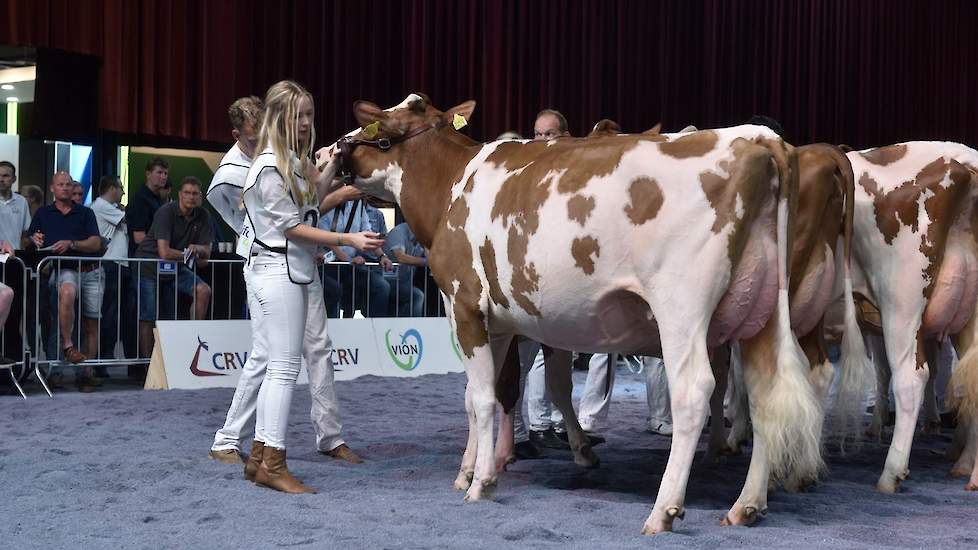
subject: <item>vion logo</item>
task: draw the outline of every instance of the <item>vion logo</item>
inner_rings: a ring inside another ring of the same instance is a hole
[[[423,353],[423,342],[420,333],[415,329],[410,329],[401,335],[400,343],[396,343],[392,344],[390,339],[391,329],[388,329],[385,334],[385,339],[388,352],[393,362],[401,369],[407,371],[411,371],[417,368],[421,361]]]

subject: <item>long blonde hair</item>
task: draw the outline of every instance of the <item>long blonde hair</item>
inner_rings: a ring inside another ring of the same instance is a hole
[[[270,147],[275,155],[277,168],[286,183],[291,189],[296,200],[303,196],[304,190],[299,189],[293,172],[292,156],[293,152],[299,159],[299,172],[304,177],[309,167],[312,147],[315,142],[315,129],[313,124],[308,140],[300,141],[297,131],[299,112],[299,103],[304,96],[312,100],[311,94],[295,81],[283,80],[271,86],[266,93],[264,115],[259,135],[257,151],[261,152]]]

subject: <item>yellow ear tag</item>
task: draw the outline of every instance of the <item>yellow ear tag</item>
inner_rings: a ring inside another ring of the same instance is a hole
[[[372,139],[378,134],[379,128],[379,121],[374,121],[376,122],[371,123],[366,126],[362,130],[368,139]]]
[[[457,113],[453,116],[453,122],[452,124],[455,130],[459,130],[467,125],[467,121],[465,117]]]

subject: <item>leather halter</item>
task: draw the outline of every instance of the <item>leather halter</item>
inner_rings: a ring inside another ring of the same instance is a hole
[[[393,146],[418,136],[430,130],[439,129],[447,125],[444,121],[436,124],[427,124],[416,128],[400,136],[389,138],[382,138],[374,140],[359,139],[344,135],[337,143],[340,157],[340,176],[343,180],[345,185],[351,185],[354,178],[352,160],[352,156],[355,149],[360,146],[369,146],[384,152],[390,150]]]

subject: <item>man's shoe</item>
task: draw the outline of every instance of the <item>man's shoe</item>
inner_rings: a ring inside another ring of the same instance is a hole
[[[264,443],[254,439],[251,452],[244,466],[244,476],[246,480],[254,482],[258,470],[261,464],[263,457]]]
[[[660,435],[667,436],[671,436],[673,432],[672,425],[664,422],[661,422],[654,426],[650,425],[646,430],[647,432]]]
[[[212,459],[225,464],[230,464],[232,465],[245,463],[237,449],[212,450],[209,451],[208,456]]]
[[[89,358],[81,352],[74,346],[71,346],[64,349],[64,357],[69,363],[76,364],[81,363]]]
[[[585,430],[585,434],[588,439],[588,442],[591,447],[593,447],[602,443],[606,442],[606,439],[602,436],[589,432]],[[557,437],[563,441],[568,443],[568,437],[566,431],[562,431],[560,432],[556,432]]]
[[[97,384],[95,380],[89,377],[81,377],[76,380],[76,385],[79,392],[86,393],[91,393],[97,390],[99,384]]]
[[[529,430],[529,438],[532,443],[542,447],[554,449],[569,449],[569,446],[566,441],[561,440],[556,434],[552,428],[544,431]]]
[[[533,460],[542,458],[541,451],[530,441],[522,441],[515,444],[514,449],[514,456],[519,460]]]
[[[55,389],[64,389],[64,376],[61,374],[51,374],[46,380],[50,388]]]
[[[321,453],[331,457],[332,458],[345,461],[354,464],[359,464],[364,461],[345,444],[342,444],[337,447],[329,451],[320,451]]]

